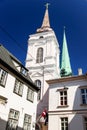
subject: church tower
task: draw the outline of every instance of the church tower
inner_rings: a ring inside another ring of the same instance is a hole
[[[72,74],[71,66],[69,56],[68,50],[66,37],[65,32],[65,28],[64,26],[64,31],[63,42],[62,53],[61,66],[61,77],[71,76]]]
[[[59,46],[56,36],[53,30],[50,26],[49,16],[48,9],[48,4],[46,4],[46,8],[44,17],[43,19],[42,26],[36,30],[36,33],[31,35],[30,36],[28,40],[28,46],[26,60],[26,66],[29,70],[29,74],[31,78],[37,85],[40,89],[40,92],[38,94],[38,104],[37,113],[40,114],[43,110],[45,108],[49,109],[48,108],[48,86],[46,82],[46,80],[53,79],[60,77],[59,60],[60,53]]]

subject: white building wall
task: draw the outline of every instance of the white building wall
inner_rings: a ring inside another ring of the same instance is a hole
[[[49,121],[48,126],[48,130],[55,130],[53,129],[58,130],[59,130],[58,127],[59,126],[58,121],[58,115],[49,115]]]
[[[51,31],[48,33],[49,32],[45,33],[47,32],[31,35],[30,36],[30,37],[28,41],[28,47],[26,59],[26,67],[29,69],[30,73],[31,78],[33,79],[32,75],[31,74],[32,73],[34,73],[36,68],[36,71],[38,66],[40,69],[41,65],[43,67],[47,67],[45,68],[54,70],[55,71],[51,73],[55,74],[53,75],[58,77],[59,75],[59,57],[60,51],[59,53],[58,43],[55,35],[53,31]],[[43,62],[41,63],[36,63],[37,49],[39,48],[42,47],[44,52],[43,53]],[[44,37],[40,39],[40,36],[42,36]],[[50,67],[50,65],[52,65],[51,69]],[[57,60],[56,58],[57,56]]]
[[[41,113],[45,107],[46,108],[48,109],[48,87],[49,87],[47,83],[46,84],[46,80],[53,79],[60,77],[59,60],[60,51],[59,50],[59,45],[54,32],[52,29],[51,31],[47,32],[35,33],[37,34],[30,35],[29,39],[28,40],[28,49],[26,59],[26,68],[30,69],[29,70],[29,74],[31,78],[33,81],[38,80],[42,81],[41,82],[41,99],[39,103],[38,101],[38,111],[40,111],[36,113],[41,114]],[[43,62],[41,63],[36,63],[36,59],[38,47],[39,49],[40,47],[43,48]],[[40,38],[41,37],[43,38]]]
[[[68,104],[69,104],[68,108],[58,108],[58,110],[70,110],[75,109],[73,110],[80,109],[84,109],[82,108],[86,109],[85,108],[84,106],[81,106],[80,89],[79,87],[82,86],[86,86],[87,85],[87,81],[81,80],[83,81],[79,81],[73,82],[75,81],[71,82],[60,83],[56,84],[58,83],[50,85],[49,95],[50,93],[49,98],[49,109],[50,111],[55,110],[57,110],[57,106],[59,105],[59,100],[57,99],[59,99],[58,95],[59,97],[59,92],[56,90],[60,88],[61,89],[65,88],[64,87],[64,86],[68,88],[67,93],[68,91]]]
[[[24,86],[23,93],[22,97],[17,95],[18,94],[13,93],[15,80],[15,77],[11,76],[13,75],[8,74],[6,83],[5,88],[1,86],[0,87],[0,95],[7,98],[7,103],[5,105],[1,104],[0,105],[0,120],[3,120],[5,123],[5,124],[0,125],[0,130],[5,130],[6,126],[6,122],[8,120],[9,110],[12,109],[19,111],[20,113],[18,125],[19,127],[23,128],[24,116],[24,114],[27,114],[32,116],[32,119],[31,130],[35,129],[33,128],[32,127],[33,123],[37,122],[36,121],[36,115],[37,99],[37,94],[38,93],[34,92],[34,101],[33,103],[29,101],[26,99],[27,95],[27,90],[28,88],[25,84]]]
[[[83,118],[87,113],[87,106],[81,105],[81,95],[80,88],[78,87],[83,86],[87,86],[87,81],[85,80],[77,80],[75,81],[69,81],[65,82],[55,83],[49,85],[49,117],[48,130],[53,130],[53,129],[57,130],[61,130],[61,117],[68,117],[69,130],[84,130],[83,119]],[[64,87],[64,86],[68,88],[67,92],[68,94],[68,107],[57,107],[60,105],[59,100],[60,100],[59,96],[59,92],[58,89],[63,89]]]
[[[68,125],[69,123],[68,129],[71,130],[84,130],[83,121],[82,115],[78,114],[77,115],[75,114],[62,114],[61,112],[61,115],[58,115],[57,113],[55,114],[49,115],[49,119],[48,130],[53,130],[53,129],[57,130],[61,130],[61,118],[64,117],[68,117]]]

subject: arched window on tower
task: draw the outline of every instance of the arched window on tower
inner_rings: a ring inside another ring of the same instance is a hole
[[[36,83],[37,87],[39,87],[40,90],[38,91],[37,100],[40,100],[41,94],[41,81],[39,80],[35,80],[35,85]]]
[[[36,59],[36,63],[40,63],[43,62],[43,48],[40,47],[39,49],[38,47]]]

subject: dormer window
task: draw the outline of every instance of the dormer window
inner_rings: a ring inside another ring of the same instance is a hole
[[[12,60],[14,65],[19,72],[20,72],[21,68],[20,64],[16,61],[13,59]]]
[[[17,71],[18,71],[25,76],[27,76],[27,73],[28,71],[24,66],[17,62],[13,59],[11,60],[13,61],[15,68],[16,66]]]
[[[27,70],[23,67],[21,67],[21,73],[26,76],[27,76],[27,74],[28,70]]]

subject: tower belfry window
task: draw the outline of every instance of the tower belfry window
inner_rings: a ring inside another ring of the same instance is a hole
[[[38,48],[37,53],[36,59],[36,63],[40,63],[43,62],[43,48]]]

